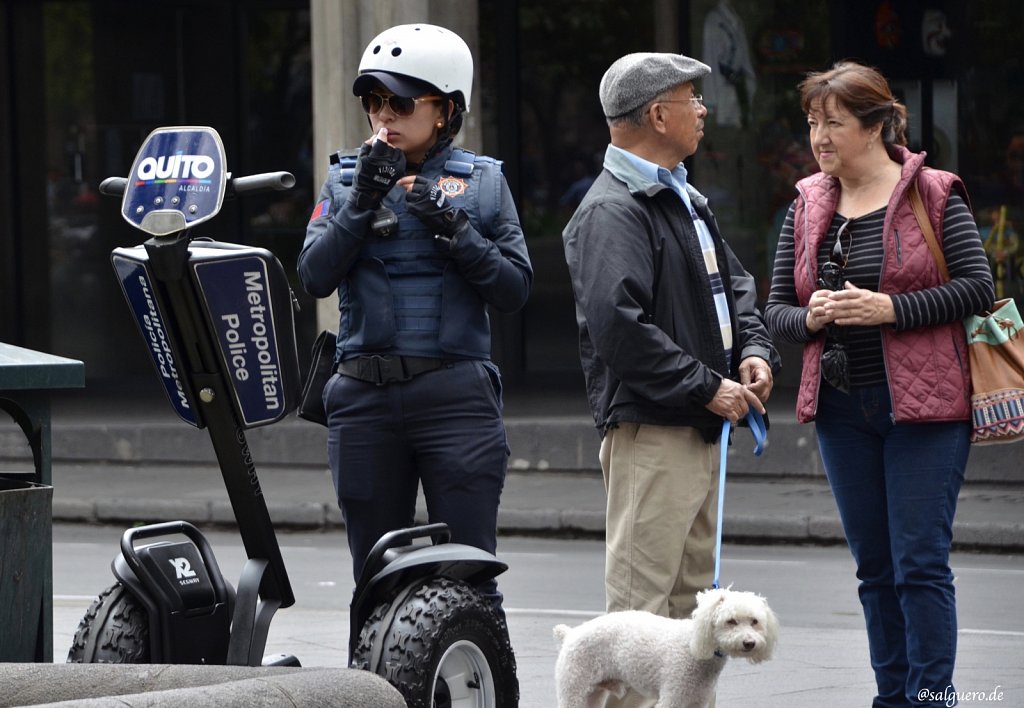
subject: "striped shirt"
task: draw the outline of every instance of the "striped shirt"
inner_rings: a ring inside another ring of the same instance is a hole
[[[991,277],[988,260],[982,246],[974,218],[963,199],[954,191],[949,197],[943,219],[943,251],[951,277],[950,282],[928,289],[891,295],[896,319],[894,327],[898,331],[952,322],[989,307]],[[814,337],[806,329],[807,308],[798,305],[794,281],[794,242],[793,209],[791,205],[783,224],[775,260],[771,289],[766,305],[766,317],[772,334],[790,342],[803,343]],[[881,276],[883,256],[883,226],[886,207],[849,221],[843,243],[848,260],[844,278],[860,288],[878,291]],[[851,387],[883,384],[887,381],[882,351],[880,326],[849,326],[844,328],[849,358]],[[818,269],[829,260],[839,227],[848,219],[835,213],[818,254]]]

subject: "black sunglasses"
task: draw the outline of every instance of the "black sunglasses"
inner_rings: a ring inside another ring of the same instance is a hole
[[[851,220],[847,219],[837,230],[835,243],[832,248],[829,260],[819,270],[818,287],[835,291],[843,289],[843,283],[845,279],[845,269],[847,265],[850,249],[852,245],[852,233],[849,228]],[[845,252],[843,246],[843,235],[847,236]]]
[[[403,97],[395,95],[384,95],[370,92],[360,97],[364,111],[368,114],[378,114],[386,104],[397,117],[407,117],[413,114],[419,102],[433,102],[442,100],[441,96],[427,96],[415,98]]]
[[[845,331],[833,323],[826,325],[826,345],[820,359],[821,375],[828,384],[845,393],[850,393],[850,376]],[[829,260],[819,270],[818,287],[835,291],[842,290],[845,277],[845,271],[852,242],[852,234],[849,228],[851,222],[848,218],[838,229]],[[845,253],[843,246],[843,235],[848,235]]]

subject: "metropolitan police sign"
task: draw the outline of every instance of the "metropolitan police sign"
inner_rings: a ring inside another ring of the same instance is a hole
[[[287,284],[281,282],[280,265],[274,256],[264,249],[237,247],[225,251],[193,243],[190,249],[192,267],[209,323],[213,329],[226,376],[235,394],[236,409],[245,428],[276,422],[294,408],[295,364],[293,320],[290,316],[291,299]]]
[[[169,321],[165,309],[160,304],[156,282],[149,268],[148,255],[142,247],[115,249],[112,255],[112,262],[122,289],[154,365],[165,393],[180,418],[191,425],[201,428],[201,419],[195,405],[195,398],[190,388],[187,367],[173,322]]]

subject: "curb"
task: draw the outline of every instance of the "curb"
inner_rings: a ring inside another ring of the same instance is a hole
[[[142,499],[114,499],[91,501],[77,500],[53,500],[53,522],[116,525],[131,525],[164,521],[171,518],[185,520],[200,526],[236,527],[234,516],[228,501],[194,502]],[[845,544],[845,537],[838,517],[827,515],[793,515],[789,516],[737,514],[726,513],[723,540],[732,543],[834,545]],[[576,536],[603,537],[605,530],[604,511],[571,509],[523,509],[501,508],[498,517],[498,532],[508,535],[522,534],[571,537]],[[953,550],[992,550],[1000,552],[1024,552],[1024,522],[994,522],[958,521],[954,524]],[[314,502],[272,503],[268,506],[275,528],[285,530],[340,530],[344,528],[343,516],[334,505]],[[425,511],[419,509],[416,516],[416,523],[426,523]]]
[[[330,705],[339,708],[364,708],[369,705],[390,708],[406,705],[402,695],[383,678],[370,672],[346,668],[308,668],[123,664],[75,664],[1,663],[0,680],[4,686],[0,706],[44,705],[65,708],[173,708],[185,705],[216,705],[225,708],[290,708],[296,705]]]

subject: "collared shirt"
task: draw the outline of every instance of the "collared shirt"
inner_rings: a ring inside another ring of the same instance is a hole
[[[690,215],[699,241],[713,296],[720,330],[727,361],[731,363],[733,340],[730,314],[723,280],[718,268],[715,246],[710,231],[693,206],[686,191],[687,171],[682,161],[671,171],[661,166],[646,160],[630,152],[609,144],[606,153],[604,167],[618,178],[624,181],[632,193],[649,193],[650,188],[659,184],[668,187],[680,198]]]

